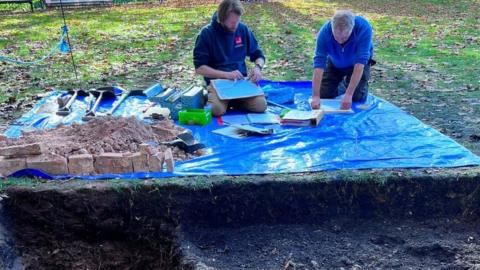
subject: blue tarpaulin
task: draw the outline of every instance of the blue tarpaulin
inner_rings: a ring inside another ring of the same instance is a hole
[[[128,179],[152,177],[186,176],[193,175],[233,175],[310,172],[345,169],[412,168],[441,168],[480,165],[480,158],[456,142],[392,104],[370,94],[366,104],[368,108],[359,109],[354,103],[354,114],[345,114],[325,115],[318,127],[291,127],[279,126],[275,128],[275,134],[261,137],[250,137],[242,139],[235,139],[212,133],[213,130],[223,127],[215,120],[207,126],[184,126],[192,131],[195,137],[207,146],[206,155],[184,162],[176,162],[175,173],[134,173],[130,174],[85,176],[79,177],[85,179],[124,178]],[[37,103],[34,108],[23,116],[4,133],[9,137],[20,136],[22,129],[52,128],[60,123],[67,124],[80,121],[87,105],[85,99],[74,103],[73,112],[67,118],[55,115],[56,107],[55,100],[62,92],[52,92]],[[277,82],[263,81],[261,87],[294,89],[294,103],[283,105],[299,109],[309,109],[308,101],[311,91],[311,82]],[[126,116],[135,115],[139,118],[148,101],[143,97],[131,96],[119,108],[113,116]],[[101,104],[99,112],[107,112],[112,105],[112,101]],[[35,175],[35,170],[18,171],[14,176]],[[62,179],[70,176],[52,176],[53,179]],[[270,112],[277,108],[269,107]]]

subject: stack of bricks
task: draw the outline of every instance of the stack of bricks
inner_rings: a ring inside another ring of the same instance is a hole
[[[40,169],[50,174],[63,174],[67,172],[67,163],[65,158],[57,155],[49,154],[44,154],[44,148],[41,144],[35,143],[30,144],[17,145],[0,148],[0,174],[3,176],[7,176],[19,170],[27,168],[35,168]]]
[[[70,174],[73,175],[114,174],[136,172],[162,172],[164,163],[168,172],[173,172],[174,168],[174,162],[171,150],[167,149],[164,153],[159,152],[147,144],[141,144],[139,147],[140,151],[135,153],[104,153],[99,155],[83,154],[71,155],[66,158],[62,156],[51,153],[46,153],[42,144],[33,143],[35,144],[18,145],[0,148],[0,176],[7,176],[19,170],[27,168],[39,169],[49,174],[54,175]]]
[[[104,153],[93,157],[93,168],[90,169],[98,174],[115,173],[144,172],[162,172],[164,163],[166,164],[166,170],[169,172],[173,172],[174,168],[174,162],[171,150],[167,149],[165,153],[159,152],[147,144],[139,144],[139,152],[131,153]],[[83,173],[73,173],[72,174],[80,175]],[[70,163],[71,156],[69,157],[69,165]],[[91,160],[88,164],[92,164]]]

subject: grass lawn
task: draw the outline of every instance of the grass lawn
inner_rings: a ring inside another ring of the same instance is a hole
[[[55,181],[27,178],[0,178],[0,237],[0,266],[17,258],[14,265],[41,268],[78,268],[123,267],[147,269],[159,261],[173,262],[184,258],[200,267],[215,260],[229,269],[243,265],[243,256],[261,269],[267,261],[283,269],[330,263],[336,267],[369,268],[402,268],[413,262],[413,268],[430,264],[463,268],[478,264],[478,241],[474,228],[478,219],[480,166],[460,168],[390,169],[324,171],[315,173],[227,176],[221,175],[172,178],[98,181],[71,180]],[[371,93],[392,102],[480,155],[480,0],[407,0],[401,1],[369,0],[361,1],[279,0],[245,3],[246,13],[243,19],[255,33],[267,57],[264,76],[272,80],[310,80],[316,33],[337,8],[350,8],[367,18],[374,25],[375,59],[379,63],[372,68]],[[116,4],[112,7],[67,10],[66,15],[79,76],[75,79],[69,55],[57,54],[37,66],[21,66],[0,62],[0,129],[27,110],[47,92],[55,88],[63,89],[121,84],[129,88],[142,88],[158,80],[165,86],[184,86],[194,83],[203,84],[202,78],[193,74],[192,51],[197,33],[208,22],[216,8],[215,0],[167,0],[164,5],[157,1],[148,3]],[[57,43],[63,23],[59,10],[36,10],[32,15],[27,4],[17,5],[0,5],[0,56],[29,60],[38,59]],[[240,241],[228,242],[232,235],[241,235]],[[202,250],[203,257],[195,255],[197,250]]]
[[[266,78],[274,80],[310,80],[312,72],[311,64],[315,43],[315,33],[337,8],[349,8],[364,16],[373,24],[376,59],[378,63],[372,70],[371,93],[392,102],[461,143],[476,153],[480,154],[480,16],[480,1],[423,0],[389,1],[379,0],[351,1],[286,0],[245,4],[247,14],[242,18],[253,30],[267,57],[267,65],[264,72]],[[28,108],[41,93],[56,88],[86,87],[117,83],[130,87],[143,87],[154,81],[160,81],[167,85],[183,86],[193,82],[202,83],[201,78],[193,74],[192,51],[196,35],[203,25],[208,23],[216,7],[213,1],[204,1],[200,4],[177,4],[183,1],[166,1],[170,4],[159,3],[116,5],[109,8],[81,9],[68,9],[66,14],[80,79],[75,79],[69,56],[58,54],[37,66],[22,66],[0,63],[0,109],[4,109],[2,116],[15,115]],[[7,5],[0,8],[0,55],[27,60],[33,60],[43,55],[59,38],[62,21],[59,10],[39,10],[34,13],[22,12],[25,7]]]

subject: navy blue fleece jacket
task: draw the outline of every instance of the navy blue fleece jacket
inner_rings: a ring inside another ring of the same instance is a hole
[[[215,69],[228,72],[238,70],[245,76],[247,76],[247,69],[245,59],[248,55],[252,63],[259,58],[265,59],[262,51],[250,29],[244,23],[239,23],[237,30],[233,33],[224,29],[222,25],[218,22],[216,12],[212,17],[211,23],[204,27],[202,29],[197,37],[193,53],[193,58],[195,69],[199,68],[200,66],[205,65]],[[207,85],[210,83],[210,78],[204,77]]]

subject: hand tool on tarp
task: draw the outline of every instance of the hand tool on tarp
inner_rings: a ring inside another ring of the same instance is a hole
[[[88,121],[95,117],[96,116],[96,112],[101,101],[106,97],[113,98],[116,96],[115,93],[115,87],[109,86],[111,87],[104,87],[90,90],[89,93],[92,99],[91,98],[92,101],[95,96],[96,100],[93,106],[87,112],[82,118],[83,121]]]
[[[71,109],[70,109],[72,105],[79,95],[80,96],[87,96],[88,94],[88,92],[80,89],[81,90],[72,90],[67,92],[72,95],[69,99],[67,103],[65,105],[61,107],[57,110],[56,114],[62,116],[66,116],[70,114],[71,113]]]
[[[125,100],[127,97],[132,96],[146,96],[143,90],[126,90],[120,87],[118,87],[116,88],[122,91],[122,94],[120,98],[114,105],[107,113],[107,115],[113,115],[113,114],[117,109]]]
[[[177,135],[176,139],[173,140],[168,142],[160,142],[161,145],[174,146],[179,148],[183,150],[187,153],[193,153],[198,150],[205,148],[205,145],[201,143],[196,141],[194,137],[190,132],[187,131]]]
[[[113,115],[113,114],[117,109],[125,100],[127,98],[130,96],[144,96],[148,98],[149,98],[156,95],[162,91],[163,91],[163,89],[161,85],[157,83],[148,88],[144,90],[126,90],[120,87],[116,87],[122,91],[122,95],[119,101],[115,103],[113,107],[111,109],[107,114],[108,115]]]

